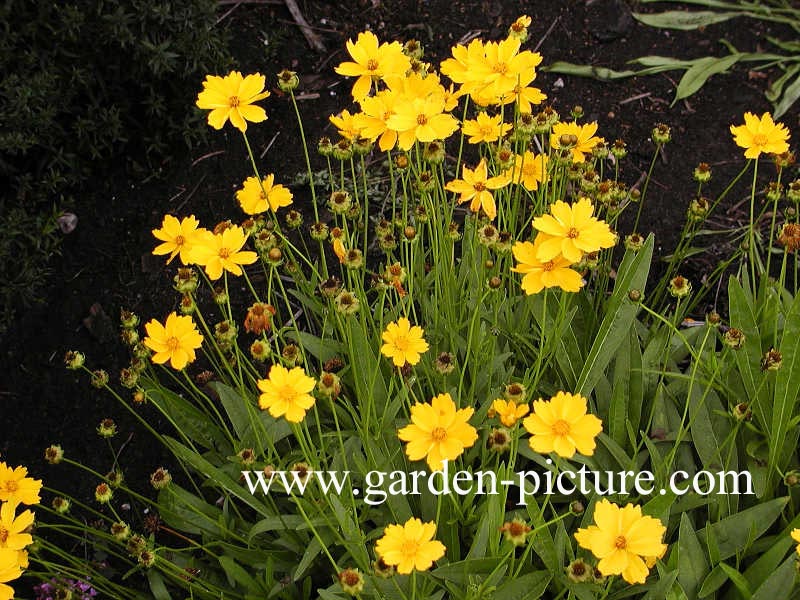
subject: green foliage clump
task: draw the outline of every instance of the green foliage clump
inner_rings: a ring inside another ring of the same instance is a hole
[[[224,31],[216,26],[214,0],[131,0],[121,3],[98,0],[64,3],[6,0],[0,4],[0,206],[0,226],[4,231],[19,232],[23,240],[12,256],[7,244],[0,247],[0,279],[17,283],[0,293],[0,330],[16,304],[33,301],[47,260],[57,245],[51,215],[54,203],[64,206],[82,183],[106,170],[112,159],[123,155],[141,165],[164,154],[177,138],[192,146],[205,134],[199,114],[186,109],[196,91],[196,82],[204,75],[229,63]]]

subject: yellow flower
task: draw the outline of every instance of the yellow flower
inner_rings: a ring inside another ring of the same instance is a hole
[[[592,216],[594,208],[590,199],[582,197],[573,206],[559,200],[550,206],[550,214],[535,218],[532,224],[534,228],[541,232],[537,258],[544,261],[551,260],[560,254],[569,261],[575,263],[580,261],[584,253],[595,252],[603,248],[610,248],[615,244],[616,238],[607,223]]]
[[[347,110],[343,110],[337,115],[333,115],[329,116],[329,120],[337,129],[339,134],[343,137],[349,140],[355,140],[361,137],[361,128],[354,116]]]
[[[399,574],[410,574],[413,569],[424,571],[430,568],[434,562],[444,556],[446,549],[442,543],[433,539],[436,532],[436,524],[432,522],[423,523],[419,518],[410,518],[404,525],[394,524],[387,526],[384,531],[384,535],[376,543],[375,552],[388,566],[396,566]]]
[[[586,456],[592,456],[596,445],[595,438],[602,430],[602,421],[593,415],[587,414],[587,399],[580,395],[563,392],[558,392],[550,401],[538,400],[533,402],[533,413],[523,420],[523,426],[532,436],[528,442],[533,451],[544,454],[554,452],[563,458],[572,458],[576,451]]]
[[[170,254],[167,265],[179,254],[181,261],[184,265],[191,263],[190,255],[193,245],[206,229],[198,228],[199,222],[193,215],[184,218],[180,221],[172,215],[165,215],[160,229],[152,230],[152,235],[162,242],[151,253],[155,255],[161,255]]]
[[[510,177],[503,175],[488,178],[488,168],[484,158],[480,162],[473,171],[465,166],[462,169],[462,179],[457,179],[446,184],[445,189],[461,194],[458,200],[459,204],[470,201],[470,209],[477,213],[481,208],[492,221],[496,217],[497,211],[494,198],[490,190],[495,190],[503,187],[510,182]]]
[[[302,367],[295,367],[290,370],[279,364],[274,364],[271,368],[267,380],[257,380],[257,385],[261,393],[259,397],[259,407],[263,410],[268,410],[271,415],[276,418],[284,416],[288,422],[299,423],[304,419],[306,412],[315,404],[315,399],[310,393],[316,385],[316,380],[306,375]]]
[[[395,322],[389,323],[382,335],[384,343],[381,348],[381,353],[385,356],[392,359],[395,366],[401,367],[408,363],[412,365],[419,363],[421,354],[427,351],[429,347],[423,336],[425,331],[419,326],[412,326],[407,318],[401,317]]]
[[[468,142],[472,144],[477,144],[483,142],[493,142],[504,136],[511,129],[511,125],[502,123],[502,116],[498,115],[491,117],[484,111],[478,113],[476,120],[466,120],[462,125],[462,131],[464,135],[469,136]]]
[[[169,361],[173,369],[182,370],[189,363],[196,359],[195,350],[202,346],[203,337],[198,331],[195,324],[190,316],[180,316],[173,312],[168,315],[164,325],[154,319],[144,325],[147,335],[143,341],[145,345],[155,353],[152,357],[152,361],[157,364],[162,364]]]
[[[512,400],[495,399],[492,404],[488,414],[491,417],[498,415],[502,424],[508,427],[513,427],[519,419],[523,417],[529,412],[529,408],[527,404],[518,404]]]
[[[347,251],[341,238],[338,237],[333,239],[332,244],[333,249],[334,253],[338,258],[340,263],[344,263],[347,255]]]
[[[581,547],[589,550],[599,559],[598,568],[603,576],[621,575],[625,581],[631,584],[644,583],[649,572],[644,558],[663,556],[667,546],[661,542],[667,529],[659,520],[650,516],[644,516],[640,507],[629,504],[622,508],[604,499],[595,504],[594,517],[595,525],[580,529],[575,533],[575,537]]]
[[[222,276],[223,270],[228,271],[237,276],[242,274],[241,265],[252,264],[259,258],[255,252],[241,250],[247,240],[247,236],[241,226],[232,226],[217,234],[210,233],[199,240],[191,253],[191,258],[198,264],[205,267],[205,271],[211,280],[217,280]]]
[[[242,189],[236,192],[236,197],[243,211],[250,216],[262,213],[269,209],[276,213],[279,207],[289,206],[292,202],[292,193],[281,184],[274,185],[274,174],[268,174],[260,184],[256,177],[248,177],[245,181]]]
[[[527,241],[515,243],[512,248],[512,252],[518,264],[510,271],[524,274],[522,281],[522,288],[528,295],[537,294],[545,288],[558,287],[567,292],[578,292],[583,284],[580,274],[569,267],[572,262],[559,255],[547,261],[543,261],[538,258],[538,248],[541,242],[541,233],[532,243]]]
[[[565,123],[560,121],[554,125],[551,133],[550,144],[551,148],[559,150],[562,146],[562,142],[567,143],[565,147],[570,148],[573,162],[577,163],[581,163],[585,161],[584,155],[591,152],[594,147],[605,139],[594,136],[598,128],[598,124],[595,122],[580,125],[574,122]],[[572,140],[567,144],[568,139]]]
[[[541,154],[534,155],[531,151],[526,150],[523,155],[515,154],[513,166],[504,173],[513,183],[523,185],[527,191],[537,191],[539,183],[544,183],[547,179],[547,169],[548,159],[547,155]]]
[[[487,42],[484,47],[485,56],[473,72],[473,83],[469,86],[470,93],[477,92],[484,94],[490,93],[496,97],[502,97],[512,92],[517,85],[521,76],[531,72],[542,62],[542,55],[528,51],[520,52],[521,41],[517,38],[510,37],[499,42]]]
[[[265,89],[265,77],[259,73],[243,76],[239,71],[233,71],[224,77],[212,75],[208,75],[203,83],[204,90],[199,93],[196,103],[198,108],[211,110],[208,116],[208,122],[214,129],[221,129],[229,119],[231,124],[242,132],[246,131],[248,120],[255,123],[267,120],[267,115],[263,108],[252,104],[271,95]]]
[[[334,69],[340,75],[358,77],[352,89],[352,95],[355,100],[359,101],[369,94],[373,80],[378,80],[389,75],[403,75],[410,67],[410,59],[402,53],[402,45],[398,42],[380,44],[374,33],[368,31],[359,33],[356,43],[349,39],[346,43],[348,52],[355,62],[343,62]]]
[[[445,101],[444,94],[435,93],[423,98],[409,98],[395,106],[395,113],[388,118],[386,123],[387,127],[398,133],[398,147],[403,150],[409,150],[413,145],[415,141],[426,142],[437,140],[444,140],[458,129],[458,121],[451,115],[445,112]]]
[[[467,422],[473,414],[474,408],[466,408],[458,410],[449,393],[445,393],[434,397],[430,403],[415,403],[411,408],[411,423],[397,432],[399,439],[408,443],[406,447],[406,455],[413,461],[425,458],[431,470],[441,469],[443,460],[453,461],[464,452],[464,450],[472,446],[478,437],[476,429]]]
[[[20,563],[20,552],[18,551],[5,548],[0,548],[0,600],[13,600],[15,593],[12,587],[4,584],[7,582],[12,581],[18,578],[22,575],[22,566]]]
[[[354,126],[360,130],[360,135],[372,141],[378,140],[378,144],[381,151],[388,151],[394,147],[398,137],[397,132],[388,128],[387,121],[394,113],[394,106],[399,95],[390,90],[384,90],[376,95],[364,98],[360,103],[362,111],[354,116]]]
[[[760,118],[747,111],[744,116],[745,124],[740,126],[730,126],[730,130],[734,138],[734,142],[739,146],[746,149],[744,154],[745,158],[757,158],[762,152],[766,153],[781,154],[788,151],[789,147],[788,142],[790,134],[786,126],[781,123],[775,123],[769,113],[765,112]]]
[[[14,550],[22,550],[33,542],[32,536],[25,531],[33,524],[34,516],[30,510],[26,510],[22,512],[17,516],[15,514],[17,506],[17,502],[5,502],[0,505],[0,548],[6,548]]]
[[[41,480],[37,480],[27,477],[27,468],[22,466],[11,469],[5,462],[0,462],[0,501],[4,502],[19,503],[28,505],[37,504],[41,501],[39,495],[42,485]]]
[[[800,555],[800,528],[794,528],[791,532],[791,536],[794,541],[798,542],[798,544],[796,548],[796,552]]]

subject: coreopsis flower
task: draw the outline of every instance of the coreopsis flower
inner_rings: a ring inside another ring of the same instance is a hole
[[[249,307],[244,322],[245,331],[259,335],[270,329],[272,317],[276,314],[276,310],[272,305],[259,302],[257,302]]]
[[[273,417],[278,418],[283,416],[289,422],[298,423],[303,420],[307,411],[314,405],[315,400],[311,393],[316,385],[316,381],[307,375],[302,367],[295,367],[290,370],[279,364],[274,364],[271,368],[267,379],[258,380],[257,385],[261,393],[259,397],[259,407],[263,410],[268,410]]]
[[[567,148],[571,151],[572,161],[576,163],[581,163],[585,161],[585,154],[590,154],[592,150],[598,142],[604,141],[604,139],[595,136],[599,125],[595,122],[580,125],[575,122],[564,123],[560,122],[553,125],[550,141],[550,146],[554,149]]]
[[[518,404],[512,400],[495,399],[492,404],[488,412],[489,417],[498,416],[501,422],[507,427],[513,427],[519,419],[525,416],[529,412],[529,408],[527,404]]]
[[[434,93],[424,97],[410,97],[395,106],[395,112],[386,121],[387,127],[398,133],[398,145],[400,149],[407,151],[412,147],[415,141],[424,142],[431,142],[435,140],[444,140],[456,131],[459,127],[458,122],[453,116],[445,112],[445,104],[444,95]]]
[[[40,501],[40,491],[42,487],[42,481],[27,477],[27,468],[23,466],[19,466],[14,468],[9,467],[5,462],[0,462],[0,502],[22,503],[28,505],[38,504]]]
[[[475,120],[468,120],[464,121],[461,128],[464,135],[469,136],[468,141],[472,144],[477,144],[483,142],[494,142],[504,136],[511,128],[510,124],[502,123],[502,115],[489,116],[485,111],[479,112]]]
[[[485,158],[481,160],[474,170],[463,165],[462,170],[462,179],[457,179],[447,183],[444,189],[461,194],[458,200],[459,204],[469,201],[471,211],[477,213],[481,208],[492,221],[496,217],[497,211],[495,200],[491,190],[499,189],[507,185],[510,181],[510,177],[503,175],[488,177],[488,168]]]
[[[540,232],[541,241],[539,245],[537,259],[547,261],[559,255],[574,263],[580,261],[584,254],[592,253],[604,248],[612,247],[617,240],[607,223],[592,216],[594,208],[591,201],[583,196],[575,203],[571,205],[559,200],[550,206],[550,214],[534,218],[532,226]]]
[[[157,364],[162,364],[169,361],[173,369],[181,370],[196,359],[195,350],[201,347],[204,338],[198,331],[194,322],[190,316],[180,316],[173,312],[168,315],[164,325],[154,319],[144,325],[147,335],[143,341],[145,345],[153,351],[152,361]]]
[[[444,556],[446,549],[442,543],[434,539],[436,531],[436,524],[432,522],[423,523],[419,518],[410,518],[404,525],[393,524],[386,527],[383,536],[376,543],[375,552],[387,566],[396,566],[398,574],[410,574],[414,569],[424,571],[430,568],[434,562]]]
[[[734,142],[740,147],[745,148],[744,158],[757,158],[762,152],[767,153],[780,154],[788,151],[789,130],[781,123],[775,123],[770,113],[766,112],[759,118],[754,113],[746,112],[744,116],[745,124],[738,126],[731,125],[730,130],[734,138]]]
[[[358,77],[352,89],[352,96],[357,102],[369,94],[373,82],[390,75],[403,75],[410,67],[410,60],[403,52],[402,45],[398,42],[384,43],[380,44],[376,35],[368,30],[359,34],[356,41],[348,40],[346,44],[347,50],[353,60],[341,63],[334,69],[339,75]]]
[[[461,84],[459,94],[467,93],[466,87],[468,83],[472,79],[474,71],[479,62],[483,61],[485,57],[484,43],[478,38],[472,40],[468,46],[464,46],[459,43],[451,48],[452,57],[445,60],[441,63],[440,68],[441,73],[447,76],[455,83]]]
[[[631,584],[645,583],[649,570],[645,560],[650,557],[664,556],[666,546],[662,541],[666,528],[657,518],[643,515],[640,507],[629,504],[622,508],[604,498],[595,505],[594,516],[595,525],[579,529],[574,535],[580,547],[588,549],[599,559],[598,568],[602,576],[621,575],[625,581]]]
[[[407,442],[406,453],[411,461],[425,459],[432,471],[442,468],[442,460],[453,461],[476,442],[478,437],[477,430],[467,422],[474,412],[473,408],[456,409],[456,405],[448,392],[434,397],[430,403],[415,403],[411,408],[411,423],[398,431],[399,440]]]
[[[256,177],[248,177],[243,184],[243,188],[236,192],[236,197],[243,211],[249,215],[255,215],[263,213],[269,209],[276,213],[279,208],[288,206],[292,204],[292,193],[287,188],[280,184],[274,184],[275,174],[267,174],[260,183]]]
[[[532,109],[533,105],[538,105],[545,101],[547,97],[540,89],[530,85],[535,79],[537,74],[534,68],[521,73],[515,86],[500,96],[495,99],[495,103],[502,104],[518,103],[520,113],[532,113]]]
[[[353,141],[361,137],[361,129],[354,117],[348,110],[343,110],[336,115],[329,116],[329,120],[337,129],[339,134],[345,139]]]
[[[521,41],[517,38],[510,37],[498,42],[487,42],[484,46],[484,59],[478,62],[471,74],[472,81],[467,86],[470,94],[482,96],[490,94],[495,98],[499,98],[511,93],[518,84],[521,75],[532,72],[542,61],[542,55],[527,50],[520,52]]]
[[[14,550],[22,550],[33,542],[32,536],[27,531],[34,521],[34,514],[29,510],[22,511],[19,515],[16,515],[17,502],[5,502],[0,505],[0,549],[6,548]]]
[[[534,155],[531,151],[526,150],[523,155],[515,154],[513,164],[509,169],[504,172],[504,176],[508,177],[511,182],[522,186],[529,191],[537,191],[539,184],[547,181],[547,171],[548,157],[543,154],[538,154]]]
[[[184,265],[191,263],[190,254],[193,246],[206,230],[198,227],[200,222],[192,215],[184,218],[180,221],[172,215],[164,215],[161,228],[152,230],[153,236],[163,242],[152,251],[152,255],[170,255],[167,261],[167,265],[179,254],[181,261]]]
[[[392,360],[395,366],[401,367],[406,364],[415,365],[420,362],[420,355],[428,350],[429,346],[424,337],[424,331],[420,326],[412,325],[406,317],[401,317],[395,322],[389,323],[382,335],[383,344],[381,348],[381,353]]]
[[[247,127],[247,121],[257,123],[267,119],[267,115],[263,108],[252,104],[271,95],[269,91],[265,91],[265,77],[259,73],[243,76],[239,71],[233,71],[225,76],[207,75],[203,85],[204,90],[199,93],[196,103],[198,108],[211,110],[208,116],[208,123],[215,129],[221,129],[228,120],[240,131],[245,132]]]
[[[595,416],[587,413],[587,399],[579,394],[573,394],[561,391],[548,401],[541,400],[533,401],[533,413],[524,419],[523,426],[532,436],[528,442],[533,451],[544,454],[554,452],[563,458],[572,458],[576,451],[585,456],[592,456],[596,445],[595,438],[602,430],[602,421]]]
[[[360,102],[361,112],[353,116],[354,126],[358,128],[361,136],[372,141],[377,140],[379,148],[385,152],[392,149],[397,144],[398,133],[388,127],[387,122],[394,113],[394,107],[399,96],[394,90],[383,90],[376,95],[366,97]]]
[[[528,15],[522,15],[514,21],[509,28],[509,36],[520,38],[521,43],[527,40],[527,30],[533,21]]]
[[[516,266],[511,269],[512,272],[523,273],[522,288],[528,295],[537,294],[545,288],[558,287],[567,292],[578,292],[583,284],[582,278],[578,272],[570,268],[573,263],[560,255],[546,261],[538,259],[538,248],[542,240],[538,235],[533,243],[527,241],[515,243],[512,248],[512,252],[517,262]]]
[[[22,567],[20,563],[19,551],[6,548],[0,548],[0,600],[12,600],[15,595],[14,589],[5,583],[19,578],[22,574]]]
[[[210,233],[202,237],[195,245],[191,255],[192,261],[204,267],[209,279],[216,280],[222,276],[223,270],[238,276],[242,275],[241,265],[252,264],[259,258],[255,252],[241,250],[247,240],[247,236],[239,225],[234,225],[217,234]]]

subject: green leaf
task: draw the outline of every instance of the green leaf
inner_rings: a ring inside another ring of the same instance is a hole
[[[640,22],[651,27],[684,30],[693,30],[702,27],[721,22],[744,15],[744,12],[687,11],[667,11],[660,13],[633,13],[633,17]]]
[[[798,294],[786,316],[780,347],[782,354],[782,365],[775,378],[774,401],[771,412],[772,418],[769,441],[769,473],[785,470],[785,458],[789,457],[794,448],[796,437],[789,435],[790,420],[794,415],[800,393],[800,294]],[[791,446],[786,448],[787,442]]]
[[[800,96],[800,76],[798,76],[785,90],[779,102],[775,105],[774,112],[774,118],[779,118],[787,112],[797,100]]]
[[[713,594],[728,581],[728,577],[721,565],[717,565],[707,576],[703,582],[700,590],[697,597],[701,599],[711,596]]]
[[[287,337],[293,339],[299,343],[304,349],[321,362],[325,362],[336,356],[343,356],[346,350],[342,343],[332,339],[322,339],[309,333],[301,331],[292,331],[287,333]]]
[[[293,581],[298,581],[303,577],[321,551],[322,547],[321,543],[317,537],[313,537],[310,542],[297,566],[293,576]]]
[[[209,386],[217,393],[222,404],[238,438],[243,441],[245,431],[250,427],[250,414],[247,407],[248,400],[243,398],[232,388],[220,382],[210,382]]]
[[[617,278],[613,292],[606,305],[605,315],[590,350],[577,385],[577,393],[588,397],[619,347],[626,338],[640,307],[635,303],[628,299],[628,292],[633,289],[644,292],[653,252],[654,237],[651,233],[639,252],[626,251],[619,269]]]
[[[182,532],[198,535],[203,534],[213,538],[219,539],[224,537],[219,525],[222,514],[221,510],[203,499],[196,496],[172,481],[168,487],[159,491],[158,498],[159,515],[168,525]]]
[[[608,417],[609,436],[623,448],[627,442],[627,422],[631,425],[634,431],[638,431],[641,414],[643,397],[642,364],[642,355],[638,337],[634,328],[630,328],[627,343],[622,344],[615,358],[614,369],[614,381]]]
[[[687,513],[682,513],[680,522],[678,546],[678,581],[688,597],[693,599],[696,595],[701,584],[708,574],[710,570],[703,550]]]
[[[429,573],[436,578],[462,585],[468,584],[473,576],[485,577],[494,571],[497,566],[497,559],[493,557],[491,558],[467,559],[439,567]],[[505,572],[505,566],[499,570]]]
[[[772,82],[765,93],[765,97],[771,102],[776,103],[780,97],[787,82],[799,72],[800,72],[800,64],[795,64],[786,70],[779,78]]]
[[[751,587],[758,591],[769,577],[776,571],[786,555],[787,551],[793,548],[795,543],[787,531],[786,533],[777,535],[775,540],[763,554],[745,570],[744,575]],[[772,598],[782,597],[784,596],[775,596]],[[789,530],[791,530],[791,524]]]
[[[751,600],[752,596],[752,593],[747,582],[738,570],[724,563],[720,563],[720,567],[734,584],[738,591],[743,596],[745,600]]]
[[[200,410],[189,401],[175,393],[160,386],[155,385],[143,379],[142,384],[151,402],[157,405],[160,410],[165,414],[175,426],[178,432],[185,440],[202,445],[206,449],[218,447],[219,443],[227,438],[226,434],[218,427]]]
[[[672,106],[679,100],[689,97],[700,89],[705,83],[708,78],[715,74],[722,73],[726,71],[739,60],[740,54],[732,54],[721,58],[711,57],[706,57],[696,60],[693,65],[684,74],[678,84],[675,97],[672,103]]]
[[[765,401],[763,393],[759,398],[758,392],[760,388],[759,381],[761,379],[760,364],[762,353],[760,342],[760,336],[751,300],[745,292],[737,278],[731,276],[728,287],[731,326],[740,330],[745,334],[745,342],[741,349],[733,351],[737,368],[744,384],[747,399],[752,407],[761,426],[767,430],[770,425],[764,407]]]
[[[546,571],[537,571],[535,572],[526,574],[509,582],[499,587],[495,593],[495,597],[505,600],[535,600],[541,597],[545,592],[553,574]]]
[[[761,537],[770,527],[778,517],[788,501],[788,498],[777,498],[754,506],[710,525],[697,533],[700,540],[705,540],[709,534],[714,536],[718,546],[719,560],[724,560],[742,551],[753,541]]]
[[[637,74],[635,71],[616,71],[608,68],[586,65],[579,65],[562,61],[557,61],[542,69],[552,73],[556,73],[594,78],[604,80],[611,80],[631,77]]]
[[[147,570],[147,578],[151,593],[152,592],[154,600],[173,600],[166,587],[161,574],[155,570]]]
[[[224,570],[231,588],[235,588],[237,584],[243,587],[245,591],[252,593],[267,592],[241,565],[238,565],[231,556],[223,555],[218,557],[220,565]]]
[[[788,557],[777,569],[772,572],[768,578],[753,594],[751,600],[774,600],[780,598],[790,598],[790,595],[795,585],[796,560],[793,552],[793,555]]]

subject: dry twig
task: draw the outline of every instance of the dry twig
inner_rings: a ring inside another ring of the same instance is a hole
[[[318,52],[323,53],[327,50],[326,49],[321,39],[313,30],[303,16],[295,0],[285,0],[285,3],[297,25],[299,26],[304,36],[312,48]]]

